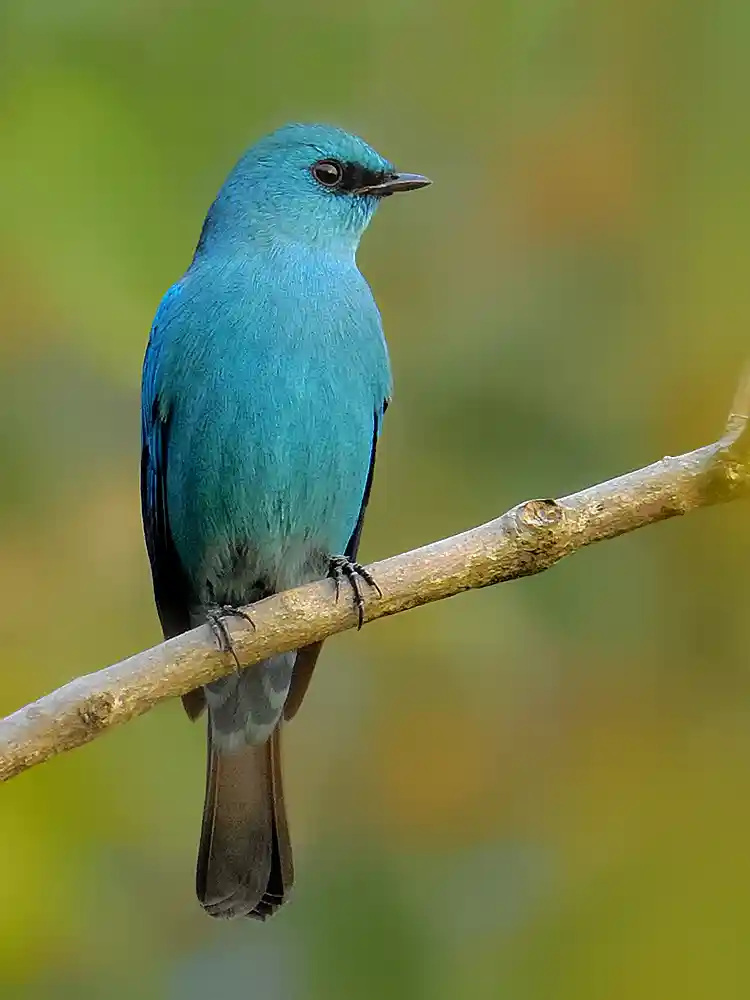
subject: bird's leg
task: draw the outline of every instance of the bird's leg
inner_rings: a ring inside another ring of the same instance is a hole
[[[234,617],[244,619],[256,631],[256,626],[251,617],[245,612],[238,608],[228,605],[211,605],[206,610],[206,616],[210,627],[216,639],[220,650],[225,653],[230,652],[234,660],[238,672],[242,669],[239,661],[229,632],[225,623],[225,618]]]
[[[360,578],[376,591],[378,596],[382,598],[382,593],[377,583],[368,570],[356,561],[352,561],[344,556],[335,556],[330,559],[328,575],[334,580],[336,591],[336,601],[340,596],[340,586],[343,579],[347,580],[353,591],[354,601],[358,616],[358,631],[362,627],[364,620],[364,609],[365,605],[361,587]]]

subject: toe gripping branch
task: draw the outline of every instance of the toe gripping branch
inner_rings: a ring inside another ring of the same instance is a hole
[[[377,593],[378,597],[382,597],[382,592],[376,581],[369,571],[359,563],[351,560],[344,556],[333,556],[330,561],[328,575],[335,582],[336,600],[340,599],[342,581],[346,581],[351,588],[358,617],[358,630],[363,627],[365,603],[361,581],[363,581]],[[206,618],[221,651],[232,655],[238,671],[242,669],[230,634],[225,622],[227,618],[233,617],[243,619],[256,631],[256,626],[251,617],[241,609],[230,605],[214,605],[206,609]]]
[[[220,650],[225,653],[231,653],[238,672],[242,669],[230,634],[225,623],[225,619],[232,617],[243,619],[256,631],[256,626],[251,617],[245,612],[238,608],[228,605],[218,605],[207,608],[206,613],[208,623],[216,639]]]
[[[346,556],[333,556],[330,562],[328,575],[335,583],[337,602],[340,597],[341,581],[346,580],[353,591],[354,603],[358,616],[358,630],[362,628],[364,621],[364,613],[365,603],[362,591],[361,580],[365,581],[371,588],[375,590],[378,596],[382,598],[382,591],[373,577],[366,568],[357,562],[349,560]]]

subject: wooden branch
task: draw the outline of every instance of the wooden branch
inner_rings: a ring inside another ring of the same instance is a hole
[[[527,500],[491,522],[463,533],[368,566],[383,593],[381,598],[370,591],[364,616],[368,622],[466,591],[538,573],[582,547],[682,514],[750,494],[750,367],[741,381],[723,437],[713,444],[676,457],[667,457],[647,467],[562,498]],[[159,702],[181,694],[232,671],[233,659],[217,650],[210,630],[203,626],[98,672],[78,678],[0,721],[0,780],[5,780],[61,752],[86,743],[113,726],[143,714]],[[357,617],[344,589],[340,602],[335,601],[333,581],[324,580],[265,599],[246,609],[257,626],[254,631],[238,618],[231,633],[238,658],[246,666],[276,653],[296,649],[357,625]]]

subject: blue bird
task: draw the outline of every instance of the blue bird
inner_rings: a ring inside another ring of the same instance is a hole
[[[382,198],[430,184],[422,175],[400,173],[360,138],[330,126],[291,124],[263,138],[244,155],[229,176],[208,212],[190,268],[163,298],[153,324],[143,367],[141,492],[143,520],[157,606],[165,639],[209,621],[225,651],[233,651],[223,619],[241,606],[328,574],[350,583],[362,623],[362,583],[377,586],[356,560],[374,470],[376,446],[393,385],[379,313],[370,289],[354,262],[359,241]],[[206,795],[196,877],[197,895],[211,916],[266,918],[286,900],[294,878],[280,767],[281,723],[298,711],[321,647],[319,643],[296,652],[281,654],[191,692],[182,699],[191,719],[208,707],[208,762]]]

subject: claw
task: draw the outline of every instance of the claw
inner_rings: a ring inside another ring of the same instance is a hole
[[[376,591],[378,596],[382,598],[382,592],[375,580],[365,567],[343,556],[336,556],[331,559],[329,567],[329,576],[334,580],[336,591],[336,598],[338,602],[340,595],[340,583],[345,578],[353,590],[354,603],[358,616],[358,630],[362,628],[364,621],[364,615],[365,603],[360,582],[360,578]]]
[[[340,596],[340,582],[343,576],[343,572],[339,564],[332,560],[329,569],[329,577],[334,581],[335,589],[335,597],[337,603]]]
[[[241,671],[242,667],[237,656],[232,639],[224,620],[229,617],[236,617],[245,620],[256,631],[256,626],[251,617],[245,612],[230,605],[221,605],[208,608],[206,612],[208,623],[217,641],[220,651],[224,653],[231,653],[234,660],[237,672]]]

